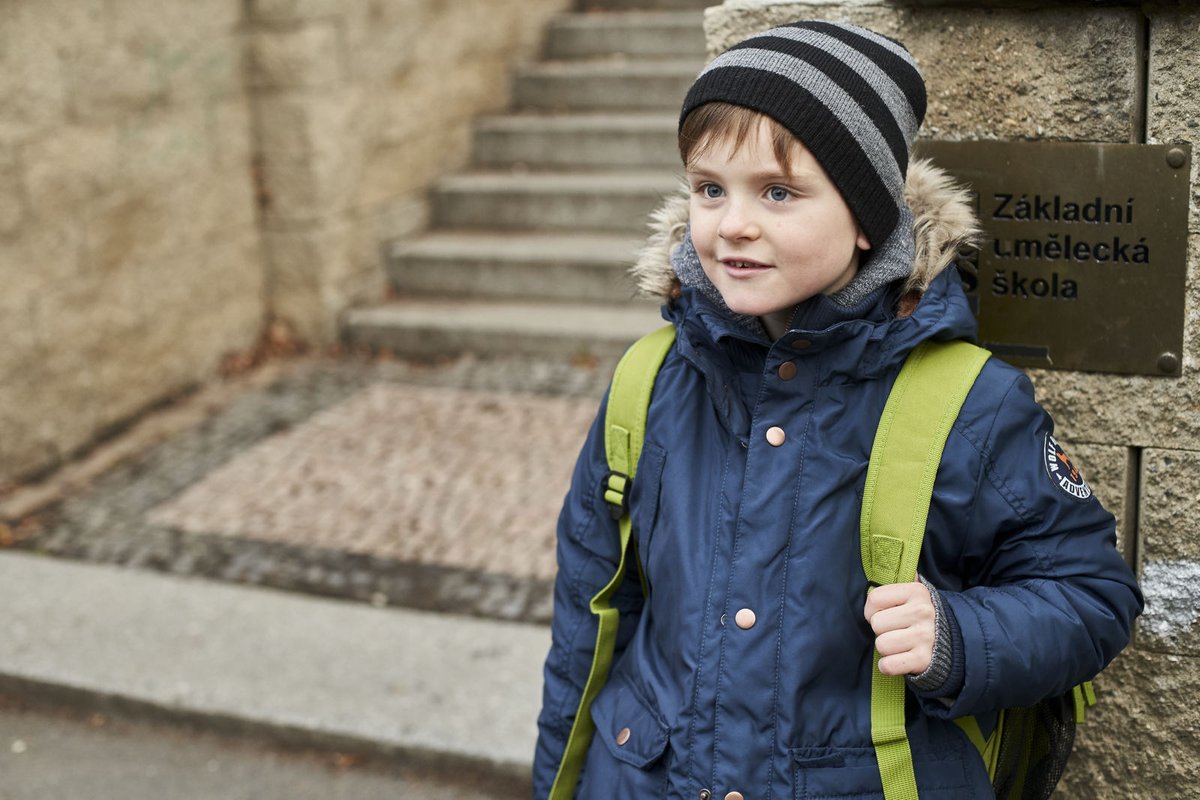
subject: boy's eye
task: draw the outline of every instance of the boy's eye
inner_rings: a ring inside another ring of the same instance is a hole
[[[720,187],[714,184],[709,183],[701,186],[700,190],[703,196],[709,199],[713,199],[721,197],[723,193]]]
[[[770,188],[768,191],[769,198],[773,201],[782,202],[788,199],[792,196],[788,190],[782,187],[775,186]]]

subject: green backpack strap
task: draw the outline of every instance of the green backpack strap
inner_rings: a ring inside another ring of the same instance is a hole
[[[860,525],[862,563],[870,587],[914,580],[936,474],[948,436],[969,391],[990,353],[966,342],[924,342],[910,353],[888,398],[874,440],[864,489]],[[885,676],[878,670],[879,654],[875,652],[872,679],[871,728],[886,800],[917,800],[918,793],[905,724],[905,684],[903,676]]]
[[[605,684],[613,660],[620,612],[609,603],[625,577],[632,530],[628,499],[643,444],[648,410],[656,376],[675,338],[674,326],[666,326],[641,338],[624,355],[617,366],[610,389],[605,422],[605,445],[609,471],[605,479],[605,498],[619,522],[620,558],[616,571],[609,583],[590,600],[590,609],[599,619],[592,664],[554,783],[549,796],[550,800],[569,800],[573,795],[595,729],[590,706]],[[643,592],[647,588],[643,577]]]

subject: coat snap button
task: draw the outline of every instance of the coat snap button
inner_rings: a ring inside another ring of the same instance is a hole
[[[785,361],[779,365],[777,372],[780,379],[784,381],[790,381],[797,375],[797,368],[795,363],[791,361]]]
[[[756,622],[756,615],[754,611],[748,608],[742,608],[735,614],[735,624],[740,628],[744,630],[752,628]]]
[[[618,732],[615,740],[618,746],[622,746],[626,744],[631,737],[631,728],[625,727]]]
[[[768,443],[775,447],[781,446],[786,441],[786,433],[781,427],[773,426],[766,431],[765,437]]]
[[[791,346],[796,349],[801,350],[809,348],[812,344],[811,340],[803,338],[798,338],[791,341]]]
[[[712,794],[710,790],[706,789],[701,789],[699,793],[699,800],[711,800]]]
[[[744,796],[739,792],[735,791],[731,791],[725,795],[725,800],[744,800]]]

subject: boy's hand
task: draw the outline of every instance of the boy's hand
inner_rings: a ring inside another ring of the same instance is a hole
[[[919,582],[879,586],[869,592],[864,611],[865,617],[876,635],[875,646],[880,654],[879,669],[884,675],[919,675],[930,667],[936,634],[934,606],[928,590]]]

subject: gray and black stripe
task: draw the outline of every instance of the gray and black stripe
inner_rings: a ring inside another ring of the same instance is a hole
[[[896,41],[856,25],[819,21],[803,21],[775,28],[748,38],[716,57],[700,74],[685,98],[680,124],[692,110],[706,103],[720,101],[746,107],[770,116],[794,134],[819,161],[859,221],[877,253],[893,243],[893,234],[901,223],[912,223],[902,195],[910,150],[926,109],[925,84],[909,52]]]

